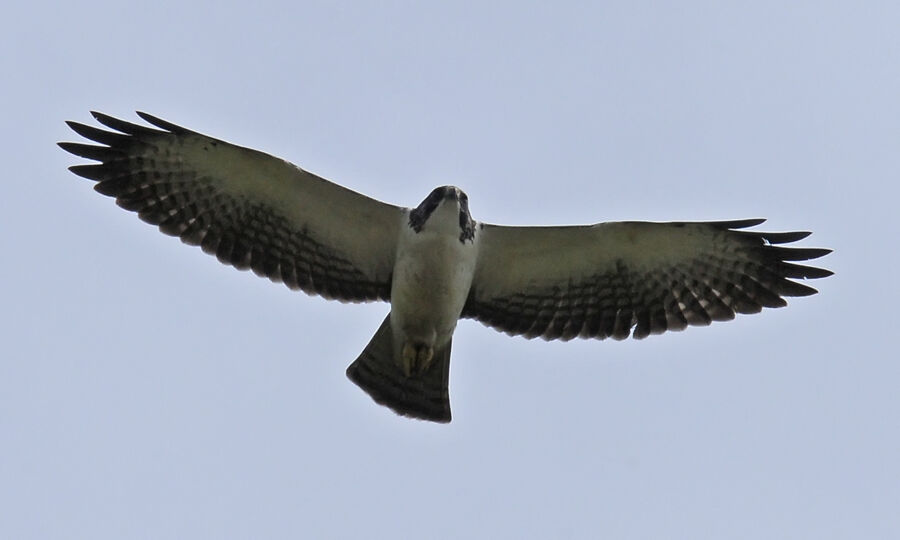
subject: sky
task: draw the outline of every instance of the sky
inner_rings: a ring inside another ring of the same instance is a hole
[[[900,538],[900,362],[896,353],[900,139],[900,8],[896,2],[306,2],[86,2],[23,2],[6,8],[1,26],[3,196],[0,200],[0,304],[0,537],[21,539],[242,538],[819,538]],[[548,342],[512,338],[466,319],[455,330],[451,376],[452,424],[438,425],[396,417],[349,382],[344,374],[388,312],[389,305],[332,303],[232,269],[137,220],[65,168],[82,162],[54,145],[79,139],[63,121],[91,122],[89,109],[131,119],[138,109],[225,140],[266,151],[377,199],[413,207],[437,185],[454,184],[467,191],[474,219],[507,225],[576,224],[620,220],[705,220],[767,217],[760,230],[813,230],[801,245],[835,250],[818,262],[836,275],[813,284],[821,294],[789,300],[789,307],[644,340]]]

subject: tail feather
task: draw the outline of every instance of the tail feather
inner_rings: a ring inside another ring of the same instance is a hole
[[[426,372],[407,377],[394,359],[395,350],[390,322],[390,315],[388,315],[360,356],[349,366],[346,372],[349,379],[370,395],[375,402],[388,407],[400,415],[426,420],[445,423],[450,422],[451,416],[449,397],[449,367],[451,347],[449,342],[443,349],[435,351],[431,364]]]

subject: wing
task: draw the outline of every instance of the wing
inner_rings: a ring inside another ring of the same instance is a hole
[[[736,313],[756,313],[764,307],[786,306],[783,297],[813,295],[816,290],[790,279],[827,277],[830,271],[787,262],[814,259],[831,252],[825,249],[777,247],[807,237],[809,232],[766,233],[737,230],[763,223],[761,219],[729,222],[679,223],[619,222],[574,227],[511,227],[484,225],[480,231],[479,257],[471,290],[462,314],[512,335],[568,340],[576,337],[625,339],[632,333],[635,338],[733,318]]]
[[[388,300],[398,231],[403,219],[403,210],[367,197],[320,178],[278,158],[202,135],[143,113],[137,113],[158,130],[134,124],[98,113],[92,113],[96,120],[115,131],[108,131],[74,122],[67,123],[76,133],[104,146],[65,142],[58,144],[68,152],[100,163],[69,167],[75,174],[96,181],[95,191],[115,198],[117,203],[167,234],[180,237],[187,244],[198,245],[221,261],[242,270],[252,269],[255,273],[295,289],[343,301]]]

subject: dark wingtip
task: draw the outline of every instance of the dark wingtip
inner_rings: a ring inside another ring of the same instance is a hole
[[[136,136],[147,136],[158,135],[164,132],[141,125],[119,119],[109,115],[91,110],[91,113],[98,122],[105,126],[125,134]]]
[[[181,134],[190,132],[190,130],[144,112],[140,111],[136,111],[136,114],[145,121],[157,127],[173,133]]]
[[[74,121],[66,121],[67,125],[78,134],[87,139],[110,146],[118,144],[122,144],[129,140],[129,136],[125,134],[108,131]]]
[[[771,244],[782,244],[795,242],[806,238],[811,235],[811,231],[795,231],[791,232],[769,233],[760,233],[767,242]]]
[[[727,222],[728,228],[733,229],[740,229],[753,227],[761,224],[765,222],[767,218],[749,218],[751,219],[738,220]]]
[[[779,266],[779,268],[784,277],[792,278],[815,279],[824,278],[833,275],[833,272],[829,270],[816,267],[794,264],[786,262],[782,262]]]
[[[762,249],[767,255],[776,257],[783,261],[801,261],[817,259],[829,254],[831,250],[823,248],[812,248],[792,247],[770,246],[763,246]]]
[[[87,126],[87,125],[79,122],[70,120],[66,120],[65,122],[68,127],[80,135],[82,135],[81,131],[91,129],[91,126]]]
[[[75,165],[68,167],[68,170],[76,175],[90,180],[97,181],[97,174],[99,165],[95,164],[87,165],[83,164],[81,165]]]
[[[764,218],[752,218],[748,219],[734,220],[722,221],[718,221],[698,222],[698,223],[707,225],[721,229],[728,229],[732,230],[737,229],[742,229],[752,227],[761,224],[767,220]]]
[[[812,259],[816,259],[830,254],[833,250],[826,248],[805,248],[804,253],[810,257],[806,260]]]
[[[794,297],[799,297],[810,296],[818,293],[818,290],[810,286],[786,279],[781,282],[778,292],[783,296]]]
[[[64,150],[76,156],[102,162],[107,160],[119,154],[118,150],[110,147],[79,143],[67,142],[61,142],[57,145]]]

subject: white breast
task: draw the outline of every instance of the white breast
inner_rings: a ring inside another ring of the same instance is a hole
[[[450,340],[467,297],[472,280],[477,256],[478,235],[471,241],[460,242],[459,212],[456,203],[444,203],[434,211],[419,233],[407,226],[402,227],[394,269],[391,296],[391,321],[396,339],[419,341],[438,348]]]

